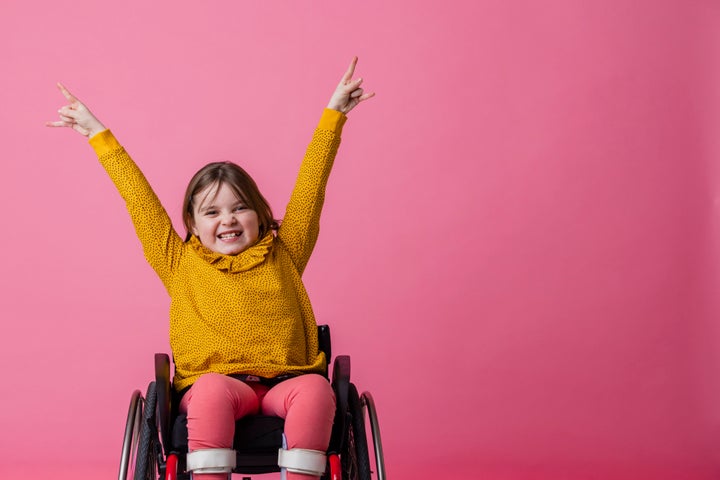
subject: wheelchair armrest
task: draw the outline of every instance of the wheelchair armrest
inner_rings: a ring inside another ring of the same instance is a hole
[[[345,437],[347,427],[348,395],[350,380],[350,357],[345,355],[337,356],[334,362],[332,374],[332,385],[336,398],[336,411],[329,448],[329,451],[340,452],[342,442]]]
[[[330,329],[328,325],[318,325],[318,340],[319,350],[325,353],[327,364],[329,365],[331,358],[331,344]]]
[[[168,354],[155,353],[155,377],[157,397],[157,415],[161,438],[163,446],[166,450],[170,448],[170,431],[171,399],[170,362]]]

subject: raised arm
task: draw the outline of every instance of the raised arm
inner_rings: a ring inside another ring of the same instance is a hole
[[[155,270],[163,282],[167,286],[173,271],[173,266],[182,249],[182,240],[174,230],[170,219],[148,182],[140,170],[117,140],[80,100],[69,92],[63,85],[58,83],[58,87],[69,103],[58,110],[60,120],[46,123],[47,127],[61,127],[70,128],[82,135],[89,138],[89,142],[94,149],[100,161],[124,200],[138,236],[142,244],[146,259]]]
[[[302,273],[309,259],[318,237],[320,216],[324,200],[327,181],[339,146],[342,129],[348,113],[360,103],[374,96],[374,93],[365,93],[360,86],[363,82],[362,78],[352,79],[358,59],[354,57],[333,93],[314,134],[301,165],[296,184],[287,207],[285,216],[278,233],[279,238],[285,245],[290,253],[297,268]]]

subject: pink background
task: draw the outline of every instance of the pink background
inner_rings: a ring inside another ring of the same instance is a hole
[[[167,295],[144,260],[122,202],[81,136],[43,127],[63,101],[53,84],[63,80],[118,136],[148,176],[178,226],[182,193],[191,174],[208,161],[228,158],[246,165],[281,216],[299,163],[323,106],[352,55],[361,57],[358,72],[378,97],[352,112],[329,189],[321,238],[305,277],[319,321],[332,325],[335,351],[352,355],[355,383],[373,392],[379,406],[389,478],[580,479],[707,479],[720,477],[720,329],[718,322],[720,103],[720,4],[711,0],[574,1],[489,0],[361,2],[208,0],[200,2],[83,0],[70,2],[4,0],[0,6],[2,215],[0,477],[111,478],[115,476],[130,391],[145,387],[152,374],[152,353],[167,350]]]

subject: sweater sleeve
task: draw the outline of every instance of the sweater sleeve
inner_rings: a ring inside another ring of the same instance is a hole
[[[170,284],[174,266],[179,258],[183,242],[173,228],[171,220],[143,174],[131,158],[108,129],[92,137],[89,142],[94,149],[100,161],[124,200],[139,239],[143,247],[145,257],[168,289]]]
[[[286,246],[296,267],[300,273],[304,271],[318,237],[320,216],[324,200],[327,182],[340,142],[342,129],[347,118],[343,113],[333,110],[325,109],[301,165],[297,180],[278,233],[279,240]]]

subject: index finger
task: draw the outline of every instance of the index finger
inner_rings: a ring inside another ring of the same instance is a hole
[[[65,86],[58,82],[57,86],[61,92],[65,97],[67,100],[72,102],[77,100],[67,89]]]
[[[354,56],[352,61],[344,75],[342,79],[345,82],[351,80],[352,77],[354,73],[354,71],[358,61],[358,56]]]

